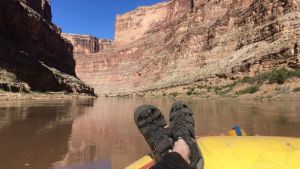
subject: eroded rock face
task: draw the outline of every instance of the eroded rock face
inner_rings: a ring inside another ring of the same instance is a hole
[[[71,44],[66,40],[61,37],[60,33],[60,29],[55,26],[52,22],[47,22],[41,15],[25,4],[20,1],[16,0],[12,0],[10,1],[1,1],[0,4],[1,9],[0,14],[1,25],[0,26],[0,38],[1,44],[0,48],[2,53],[9,53],[15,51],[22,51],[31,55],[39,59],[43,62],[50,66],[70,74],[75,75],[75,63],[72,52],[73,49]]]
[[[123,15],[116,15],[115,34],[115,39],[116,43],[123,44],[129,43],[141,38],[144,36],[146,32],[150,31],[154,28],[159,26],[161,24],[171,23],[179,19],[183,16],[191,12],[193,5],[193,0],[173,0],[171,1],[165,2],[157,4],[157,5],[141,7],[131,12],[127,13]]]
[[[115,41],[113,49],[90,55],[78,55],[76,62],[76,72],[80,78],[95,88],[96,92],[101,95],[116,95],[180,85],[212,79],[237,79],[257,73],[285,67],[297,68],[299,64],[299,44],[300,32],[299,1],[295,0],[225,0],[221,1],[195,0],[194,2],[173,0],[148,7],[144,7],[117,17]],[[210,85],[215,85],[219,81],[209,80]],[[179,6],[170,4],[181,4]],[[178,9],[180,13],[174,12]]]
[[[76,78],[75,69],[75,61],[73,57],[73,48],[70,42],[61,37],[61,31],[51,21],[51,11],[49,1],[45,0],[11,0],[7,1],[0,1],[0,72],[0,82],[6,87],[0,89],[9,91],[16,86],[20,89],[15,91],[39,91],[43,92],[48,91],[64,91],[72,93],[86,93],[93,94],[93,89],[88,87],[82,82]]]
[[[24,3],[28,6],[41,15],[42,17],[48,21],[51,21],[52,19],[51,9],[50,4],[50,0],[22,0],[20,1]]]
[[[71,42],[73,46],[73,50],[74,54],[89,54],[98,53],[111,47],[113,43],[113,41],[108,39],[99,39],[96,37],[89,35],[85,35],[69,34],[63,33],[62,36]]]
[[[99,52],[103,52],[102,51],[110,49],[113,45],[114,41],[110,39],[98,39],[99,49],[98,53]]]

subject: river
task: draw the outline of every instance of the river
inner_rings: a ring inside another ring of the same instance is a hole
[[[121,169],[149,152],[149,148],[133,122],[133,112],[136,107],[142,104],[154,104],[162,110],[167,120],[169,111],[174,99],[172,98],[143,98],[139,99],[127,98],[100,98],[95,100],[91,99],[62,100],[50,101],[0,101],[0,169],[7,169],[111,169]],[[300,101],[275,101],[235,100],[211,100],[187,99],[186,101],[191,107],[195,114],[196,128],[196,134],[202,137],[212,135],[219,135],[226,132],[234,125],[239,125],[250,135],[285,136],[296,137],[300,137]]]

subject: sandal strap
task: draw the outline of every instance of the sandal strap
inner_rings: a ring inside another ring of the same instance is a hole
[[[171,137],[170,136],[170,129],[165,127],[167,124],[160,110],[154,106],[150,105],[143,105],[136,109],[134,116],[136,124],[140,131],[143,135],[151,148],[155,161],[159,161],[165,153],[169,150],[173,148],[174,143]]]
[[[185,104],[181,102],[177,102],[173,104],[170,114],[170,125],[171,131],[173,138],[174,141],[176,141],[180,138],[181,138],[187,143],[189,147],[191,152],[190,161],[191,161],[190,165],[190,169],[198,169],[203,167],[203,163],[202,156],[196,141],[195,136],[195,130],[194,132],[195,123],[192,110]]]

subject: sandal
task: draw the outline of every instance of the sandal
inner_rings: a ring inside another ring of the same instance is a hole
[[[165,121],[164,117],[159,109],[152,105],[144,105],[139,107],[135,110],[134,117],[135,122],[138,128],[144,137],[151,148],[153,157],[156,162],[160,161],[163,155],[173,148],[174,143],[171,137],[170,136],[170,129],[166,127],[167,125],[166,121]]]
[[[191,152],[190,157],[190,164],[189,164],[191,169],[202,169],[203,167],[203,159],[199,148],[196,141],[194,127],[195,127],[194,122],[195,124],[192,110],[185,104],[182,102],[175,102],[172,106],[169,118],[170,120],[170,126],[171,132],[174,142],[175,142],[180,138],[182,138],[189,146]]]

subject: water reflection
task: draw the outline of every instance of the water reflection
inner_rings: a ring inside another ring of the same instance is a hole
[[[77,100],[58,102],[5,102],[0,104],[0,169],[7,169],[16,168],[45,169],[49,168],[60,169],[119,169],[123,168],[140,157],[148,153],[149,149],[143,138],[136,128],[133,119],[133,112],[136,107],[142,104],[153,104],[159,107],[167,118],[169,110],[174,99],[161,98],[143,99],[128,99],[106,98],[105,99],[89,100]],[[300,123],[299,102],[269,102],[247,101],[203,100],[189,99],[188,102],[195,113],[196,127],[196,132],[198,136],[217,135],[225,132],[234,125],[238,124],[243,128],[251,135],[264,135],[287,136],[300,137]]]
[[[71,132],[73,119],[80,116],[85,111],[83,106],[78,107],[82,101],[47,102],[1,102],[0,117],[0,169],[10,169],[15,168],[20,169],[24,168],[37,169],[46,169],[52,166],[53,163],[61,159],[68,151],[67,145]],[[88,102],[85,99],[83,102]]]

